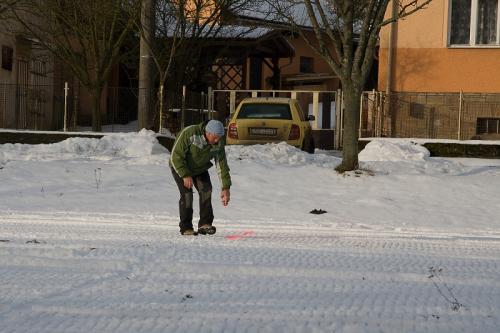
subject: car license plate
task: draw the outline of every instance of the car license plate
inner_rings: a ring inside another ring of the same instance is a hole
[[[277,130],[274,128],[250,128],[250,134],[254,135],[271,136],[276,136]]]

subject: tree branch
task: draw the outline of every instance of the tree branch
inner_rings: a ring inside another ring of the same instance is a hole
[[[431,3],[433,1],[431,0],[413,0],[407,4],[406,5],[402,5],[401,0],[399,0],[399,8],[398,13],[396,17],[385,20],[379,24],[381,25],[379,26],[384,26],[388,24],[392,23],[398,20],[406,17],[418,11],[419,10],[427,8],[427,5]]]

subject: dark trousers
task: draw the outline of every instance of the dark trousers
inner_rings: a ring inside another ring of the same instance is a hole
[[[203,173],[192,177],[194,186],[198,192],[199,196],[200,218],[198,226],[207,225],[212,225],[214,219],[212,205],[211,201],[212,187],[208,170]],[[187,189],[184,185],[183,180],[172,168],[171,170],[180,193],[179,207],[180,221],[179,226],[181,231],[193,228],[192,220],[193,220],[193,189]]]

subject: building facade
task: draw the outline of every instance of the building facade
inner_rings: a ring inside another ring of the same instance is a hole
[[[378,89],[387,94],[387,98],[379,99],[385,103],[380,117],[386,119],[390,125],[384,127],[389,136],[398,137],[417,137],[459,139],[500,139],[500,0],[434,0],[426,8],[382,29],[380,39]],[[390,4],[385,17],[390,18],[393,14]]]
[[[391,36],[391,25],[385,26],[381,32],[379,59],[379,72],[378,89],[384,91],[431,92],[450,92],[495,93],[500,92],[500,19],[499,0],[435,0],[430,3],[426,9],[419,11],[396,23]],[[389,52],[392,52],[392,62],[389,63]],[[390,6],[386,17],[391,17]]]

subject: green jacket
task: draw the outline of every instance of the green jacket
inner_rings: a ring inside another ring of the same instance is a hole
[[[205,131],[206,121],[200,124],[187,127],[180,132],[175,141],[171,152],[170,165],[181,178],[198,175],[208,170],[213,165],[210,161],[214,159],[223,189],[228,189],[231,185],[230,170],[226,160],[225,149],[225,142],[223,138],[215,145],[209,145],[204,136]]]

